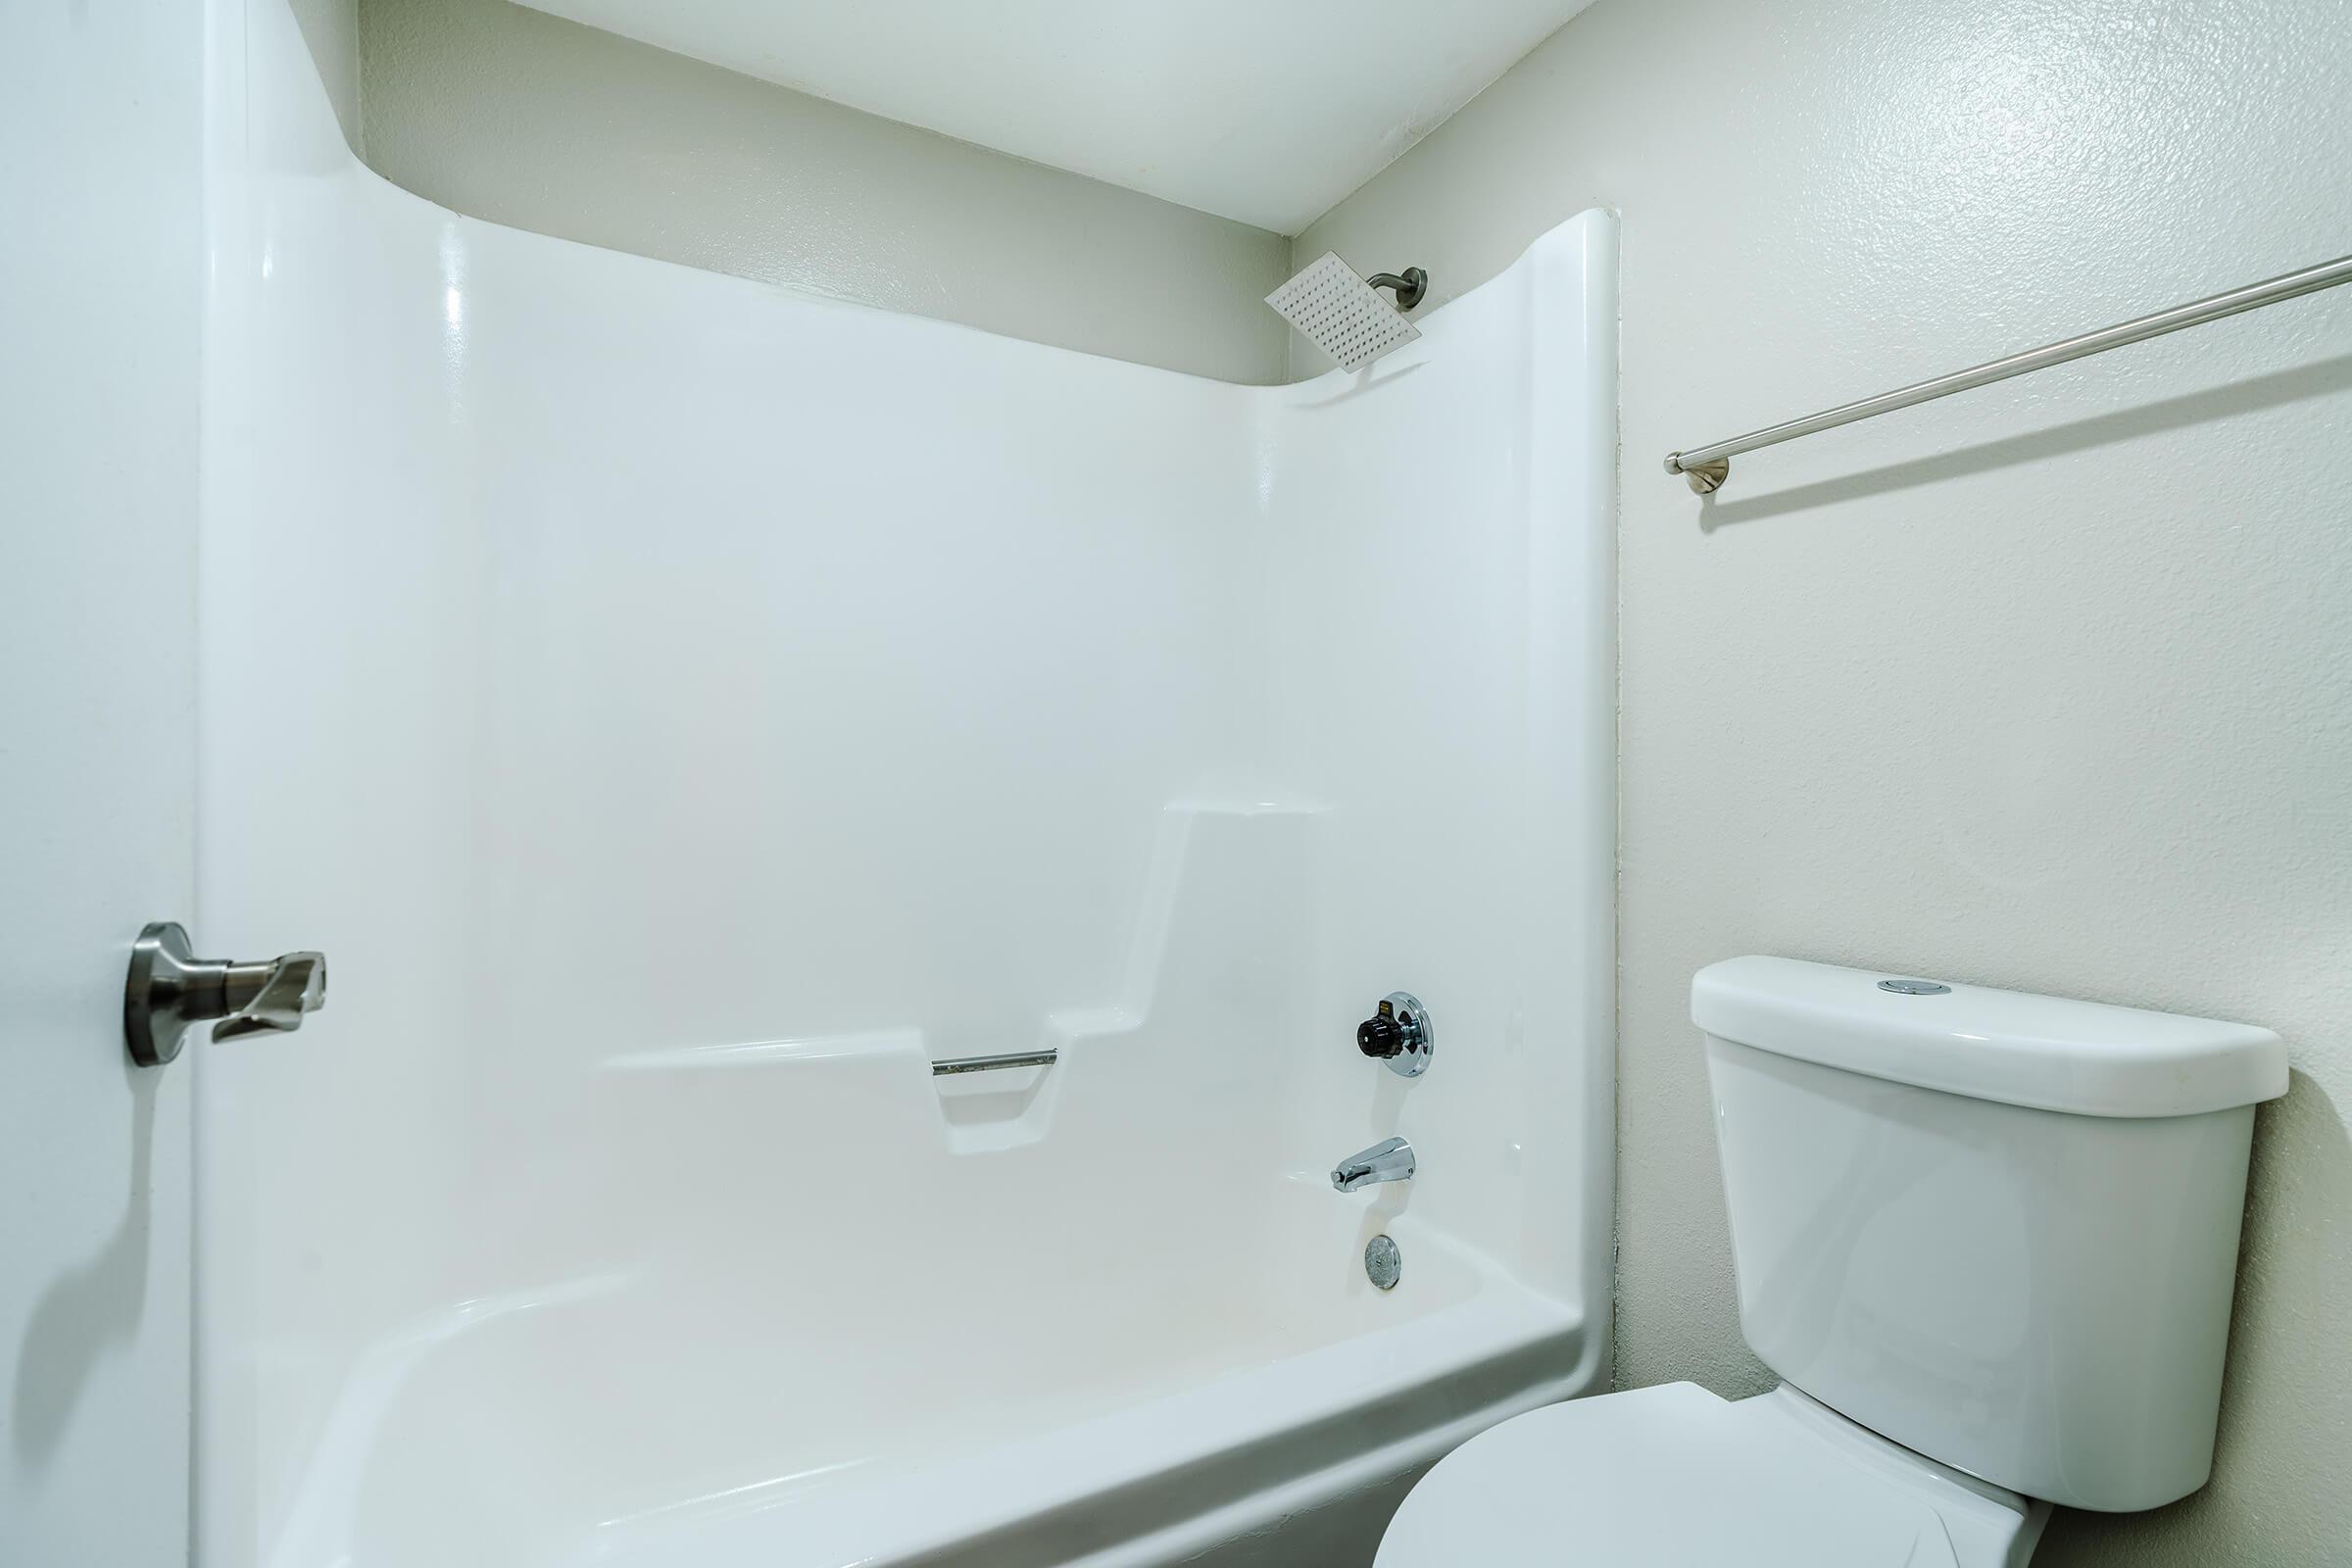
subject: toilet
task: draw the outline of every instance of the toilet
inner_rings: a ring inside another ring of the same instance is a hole
[[[2210,1472],[2255,1104],[2286,1092],[2286,1054],[2277,1035],[2251,1026],[1763,956],[1714,963],[1693,978],[1691,1013],[1704,1038],[1743,1334],[1781,1386],[1733,1401],[1687,1383],[1644,1388],[1540,1408],[1498,1424],[1446,1456],[1411,1490],[1383,1538],[1375,1568],[1544,1564],[1807,1568],[2017,1568],[2029,1561],[2052,1504],[2119,1513],[2160,1506],[2201,1487]]]

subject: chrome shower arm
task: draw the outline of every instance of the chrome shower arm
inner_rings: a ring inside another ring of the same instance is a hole
[[[1396,308],[1402,312],[1416,308],[1425,296],[1429,279],[1426,270],[1418,267],[1408,267],[1401,274],[1386,272],[1371,274],[1364,281],[1373,288],[1389,288],[1394,290]]]

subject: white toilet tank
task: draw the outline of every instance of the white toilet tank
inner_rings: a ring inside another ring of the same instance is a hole
[[[1757,1354],[1791,1385],[1900,1445],[2020,1493],[2082,1508],[2121,1512],[2154,1507],[2198,1489],[2210,1471],[2255,1103],[2286,1092],[2286,1054],[2277,1036],[2257,1027],[1751,956],[1713,964],[1693,978],[1692,1018],[1705,1033],[1743,1332]]]

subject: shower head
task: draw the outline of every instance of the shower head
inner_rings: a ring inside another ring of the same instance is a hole
[[[1367,281],[1336,254],[1328,252],[1266,297],[1266,303],[1345,369],[1356,370],[1419,336],[1418,328],[1400,313],[1419,303],[1427,287],[1427,273],[1414,267],[1401,275],[1382,273]],[[1383,286],[1396,290],[1397,306],[1393,308],[1376,290]]]

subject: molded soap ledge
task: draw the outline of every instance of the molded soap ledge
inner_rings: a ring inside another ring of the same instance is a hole
[[[959,1154],[987,1152],[1037,1143],[1043,1138],[1060,1097],[1059,1063],[933,1077],[931,1082],[950,1152]]]
[[[1125,1092],[1102,1074],[1112,1041],[1120,1064],[1132,1070],[1139,1054],[1170,1068],[1181,1052],[1190,1064],[1233,1043],[1228,1023],[1238,970],[1295,972],[1297,957],[1288,947],[1302,929],[1309,835],[1320,807],[1181,803],[1163,808],[1114,1004],[1055,1011],[1045,1020],[1042,1042],[1059,1053],[1055,1065],[936,1077],[932,1081],[952,1153],[997,1152],[1041,1142],[1066,1099],[1084,1106]]]
[[[606,1071],[667,1071],[757,1067],[866,1057],[901,1055],[927,1060],[924,1032],[913,1028],[895,1028],[765,1041],[666,1048],[625,1054],[607,1058],[602,1065]]]
[[[1170,1061],[1181,1052],[1189,1073],[1252,1046],[1237,1037],[1238,1019],[1251,1019],[1279,1039],[1285,976],[1295,977],[1300,957],[1311,835],[1324,808],[1287,805],[1179,803],[1163,808],[1114,1004],[1057,1010],[1044,1020],[1038,1043],[1058,1053],[1055,1064],[935,1076],[926,1030],[908,1026],[755,1042],[665,1048],[618,1054],[603,1062],[606,1071],[669,1073],[758,1069],[890,1073],[892,1097],[928,1092],[953,1154],[993,1152],[1039,1143],[1051,1128],[1069,1077],[1076,1074],[1083,1103],[1101,1047],[1121,1040],[1120,1053],[1162,1048]],[[1115,1096],[1117,1086],[1100,1080],[1090,1093]]]

